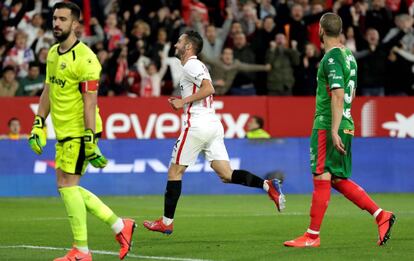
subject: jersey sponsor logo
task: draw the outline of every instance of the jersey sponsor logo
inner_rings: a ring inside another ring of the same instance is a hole
[[[157,173],[167,173],[169,164],[162,161],[156,158],[148,158],[144,159],[138,158],[126,163],[118,163],[113,159],[108,159],[108,165],[103,169],[95,168],[89,164],[86,170],[87,173],[117,173],[115,174],[134,173],[140,174],[156,172]],[[33,170],[35,174],[43,174],[54,173],[55,166],[55,162],[51,160],[36,160],[34,164],[34,168]],[[200,157],[196,162],[196,163],[190,166],[186,170],[186,172],[200,173],[201,172],[215,172],[210,166],[210,162],[207,160],[202,160]],[[240,169],[241,163],[241,158],[230,158],[230,164],[233,169]]]
[[[395,112],[395,117],[396,121],[389,121],[382,124],[382,128],[389,130],[389,134],[391,137],[404,138],[409,137],[414,138],[414,114],[410,115],[412,116],[407,116],[407,117],[402,114],[398,112],[396,114]]]
[[[355,134],[354,130],[351,130],[345,129],[342,131],[346,134],[348,134],[354,136],[354,132]]]
[[[63,80],[58,78],[54,76],[50,76],[49,78],[49,82],[52,82],[50,83],[55,84],[61,87],[62,89],[65,86],[66,82],[66,80]]]

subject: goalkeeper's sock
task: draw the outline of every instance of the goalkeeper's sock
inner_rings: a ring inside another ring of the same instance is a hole
[[[345,197],[356,205],[363,210],[367,210],[372,216],[380,209],[378,206],[364,190],[364,189],[355,183],[351,180],[347,179],[343,179],[332,183],[333,188],[344,195]],[[381,210],[376,214],[378,215]]]
[[[234,170],[232,174],[231,181],[231,183],[243,185],[244,186],[253,187],[265,189],[264,184],[264,180],[261,178],[245,170]]]
[[[308,230],[306,234],[312,238],[318,237],[318,236],[323,219],[330,200],[331,180],[318,180],[314,179],[313,181],[314,185],[314,189],[312,199],[312,203],[310,211],[311,222]]]
[[[169,180],[166,186],[166,190],[164,200],[164,217],[171,219],[173,219],[178,201],[181,193],[182,182],[181,180],[175,181],[176,180],[172,181]]]
[[[82,196],[85,203],[86,208],[88,212],[92,214],[104,222],[111,227],[115,234],[119,233],[123,228],[123,223],[121,219],[106,205],[95,195],[93,193],[82,187],[78,186],[78,190]]]
[[[117,219],[113,225],[111,225],[111,228],[115,234],[119,234],[124,228],[124,223],[122,219],[121,218],[117,218]]]
[[[85,254],[88,254],[89,252],[89,250],[87,246],[85,247],[75,246],[79,251]]]
[[[87,239],[87,231],[86,210],[84,201],[82,196],[79,191],[78,186],[67,187],[59,188],[60,194],[65,206],[71,227],[74,239],[74,245],[78,248],[88,248]]]

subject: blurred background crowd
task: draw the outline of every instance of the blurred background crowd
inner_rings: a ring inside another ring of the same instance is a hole
[[[343,19],[342,43],[352,50],[358,62],[358,94],[371,96],[396,95],[401,96],[414,94],[414,36],[413,21],[414,5],[413,0],[261,0],[109,0],[74,0],[83,10],[81,25],[75,30],[80,40],[89,45],[96,54],[102,65],[102,71],[99,94],[103,96],[118,96],[149,97],[176,94],[182,68],[180,62],[174,56],[174,46],[180,34],[190,29],[198,31],[204,38],[204,47],[200,59],[209,66],[217,95],[251,95],[304,96],[315,95],[317,67],[323,54],[318,32],[318,21],[325,12],[337,12]],[[33,96],[40,95],[45,77],[46,58],[49,47],[54,44],[51,9],[57,0],[3,0],[0,6],[1,11],[0,26],[0,61],[1,65],[0,96]]]

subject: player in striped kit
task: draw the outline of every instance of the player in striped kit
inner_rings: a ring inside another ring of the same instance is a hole
[[[176,56],[181,60],[184,70],[180,83],[181,99],[174,97],[168,99],[173,109],[178,110],[182,108],[186,114],[185,127],[175,144],[168,173],[168,180],[165,193],[164,216],[154,221],[144,221],[144,226],[150,230],[168,234],[173,233],[173,219],[177,203],[181,193],[182,176],[188,166],[195,163],[199,153],[203,151],[212,168],[224,183],[232,183],[252,187],[260,188],[266,191],[271,199],[275,202],[278,211],[283,210],[285,200],[280,188],[280,181],[276,179],[272,180],[265,180],[245,170],[234,170],[230,167],[228,154],[224,142],[224,132],[222,124],[216,115],[213,106],[213,99],[214,89],[208,69],[196,56],[201,52],[203,44],[201,36],[197,32],[189,31],[181,35],[176,45]]]

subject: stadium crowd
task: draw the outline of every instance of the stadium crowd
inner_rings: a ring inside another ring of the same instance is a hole
[[[93,49],[103,66],[99,94],[105,96],[123,95],[146,97],[153,97],[178,93],[178,83],[181,72],[181,64],[174,56],[174,46],[180,34],[189,29],[198,31],[204,37],[204,46],[201,59],[209,66],[217,95],[284,95],[306,96],[315,94],[317,69],[322,53],[318,30],[319,19],[326,11],[332,11],[340,15],[343,21],[343,44],[353,51],[358,63],[358,91],[360,95],[382,96],[387,95],[414,95],[414,31],[413,26],[414,0],[326,0],[180,0],[132,0],[128,1],[114,0],[74,0],[83,9],[83,18],[76,32],[79,38]],[[54,43],[51,8],[57,0],[4,0],[0,5],[1,12],[0,25],[0,61],[2,65],[0,84],[0,96],[31,96],[40,95],[45,77],[47,50]]]

